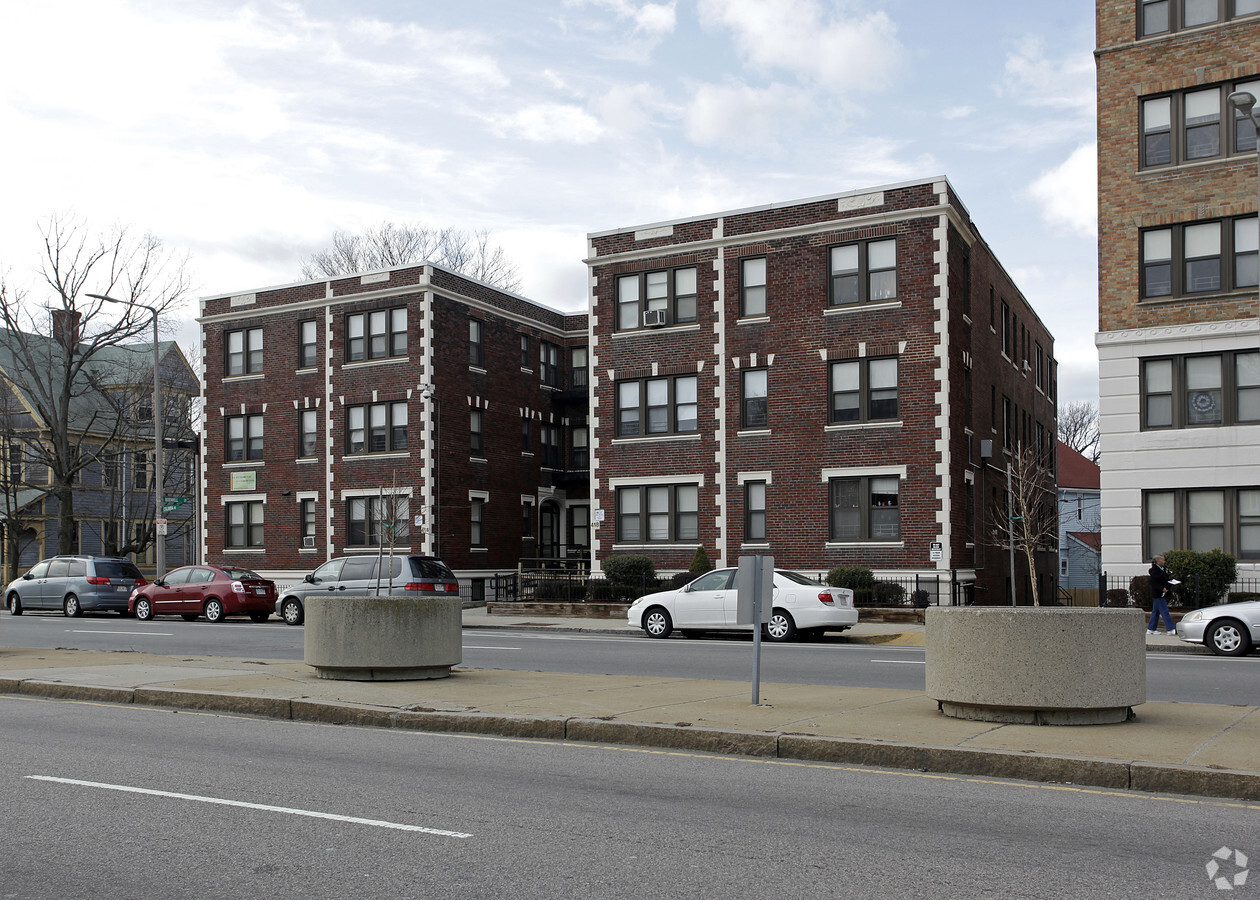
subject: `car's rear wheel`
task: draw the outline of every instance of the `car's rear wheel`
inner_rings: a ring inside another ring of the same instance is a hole
[[[295,626],[303,624],[304,618],[304,613],[302,605],[296,598],[289,598],[282,602],[281,611],[281,616],[287,625]]]
[[[212,623],[217,623],[222,621],[225,616],[224,608],[221,600],[217,598],[212,598],[206,601],[204,608],[204,613],[208,621]]]
[[[271,614],[264,612],[252,612],[248,614],[251,622],[260,623],[267,621]]]
[[[643,627],[648,636],[655,638],[668,638],[673,629],[672,619],[667,611],[660,607],[653,607],[644,614]]]
[[[791,641],[797,634],[796,626],[790,614],[783,610],[775,608],[772,612],[770,620],[764,627],[766,636],[770,641],[781,642]]]
[[[186,621],[190,622],[195,621],[199,618],[198,614],[192,613],[184,613],[186,614],[181,614],[181,618]]]
[[[151,601],[147,598],[141,597],[136,600],[134,607],[134,612],[137,619],[143,621],[151,620],[153,617],[153,611]]]
[[[75,594],[68,594],[63,601],[63,611],[65,616],[70,617],[78,617],[82,615],[82,608],[79,600]]]
[[[6,605],[11,615],[18,616],[22,615],[23,609],[20,597],[15,593],[11,593],[6,600]]]
[[[1224,619],[1214,623],[1209,629],[1205,637],[1205,644],[1216,654],[1226,656],[1243,656],[1250,650],[1250,637],[1242,624],[1232,619]]]

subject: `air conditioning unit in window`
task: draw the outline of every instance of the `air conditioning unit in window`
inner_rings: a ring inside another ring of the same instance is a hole
[[[648,310],[643,313],[643,323],[645,327],[656,327],[666,325],[666,312],[663,310]]]
[[[302,539],[302,546],[305,548],[315,548],[315,536],[304,536]]]

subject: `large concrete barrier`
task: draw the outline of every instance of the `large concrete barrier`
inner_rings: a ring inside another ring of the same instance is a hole
[[[333,597],[309,596],[305,605],[304,663],[313,667],[320,678],[367,681],[378,680],[416,680],[448,677],[451,667],[462,662],[462,605],[459,597],[345,595]]]
[[[1123,722],[1132,716],[1132,708],[1146,701],[1145,619],[1142,610],[1068,607],[930,607],[925,615],[926,691],[946,715],[970,720],[1036,724],[1097,724]]]

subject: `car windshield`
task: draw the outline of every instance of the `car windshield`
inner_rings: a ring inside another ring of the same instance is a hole
[[[241,568],[227,567],[223,567],[221,570],[231,578],[239,580],[262,580],[260,576],[251,570]]]
[[[780,570],[776,570],[777,575],[787,580],[798,584],[812,586],[823,586],[822,582],[793,571]]]
[[[96,576],[110,578],[128,578],[133,579],[141,577],[141,573],[137,567],[129,561],[123,560],[95,560]]]

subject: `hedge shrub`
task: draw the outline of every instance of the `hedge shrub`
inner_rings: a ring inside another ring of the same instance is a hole
[[[1203,606],[1216,604],[1222,601],[1237,576],[1237,565],[1234,557],[1217,549],[1206,552],[1179,550],[1168,551],[1165,555],[1168,569],[1183,584],[1174,588],[1174,593],[1180,596],[1183,605]]]

